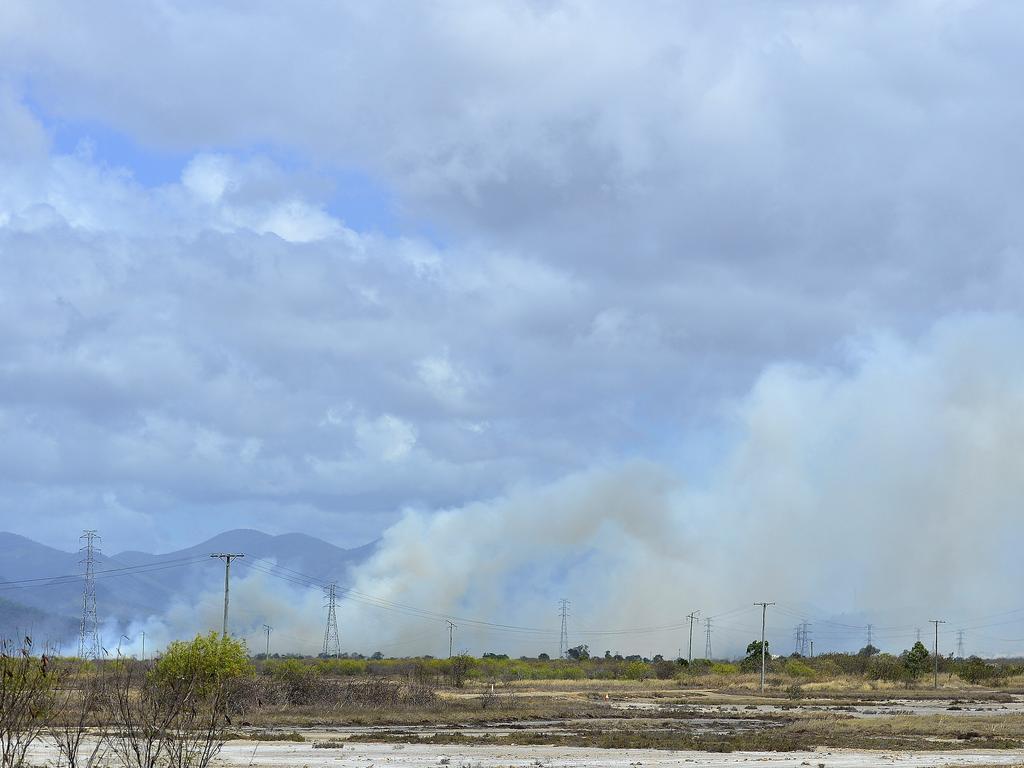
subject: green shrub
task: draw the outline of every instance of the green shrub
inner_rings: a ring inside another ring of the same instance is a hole
[[[967,683],[976,684],[997,677],[1000,673],[999,668],[995,665],[989,664],[984,661],[978,656],[972,656],[959,662],[956,667],[956,674]]]
[[[175,641],[170,644],[163,655],[156,663],[150,677],[157,685],[171,687],[177,686],[184,680],[191,681],[200,693],[207,693],[215,686],[237,677],[252,675],[253,668],[244,642],[233,638],[222,638],[216,631],[205,635],[197,635],[193,641]]]
[[[801,660],[791,658],[785,661],[784,672],[794,677],[807,678],[814,678],[816,675],[815,670]]]
[[[908,676],[908,672],[901,659],[887,653],[880,653],[870,657],[865,674],[872,679],[894,682],[906,680]]]
[[[686,667],[686,671],[691,675],[705,675],[713,671],[714,666],[714,662],[707,659],[693,659]]]
[[[642,661],[632,661],[625,664],[621,671],[622,678],[633,680],[644,680],[651,676],[651,669],[649,665]]]
[[[731,675],[738,674],[741,672],[739,665],[733,663],[721,662],[715,662],[711,664],[711,669],[712,673],[722,675]]]

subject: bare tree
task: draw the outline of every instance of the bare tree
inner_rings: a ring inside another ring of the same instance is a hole
[[[100,673],[80,663],[71,674],[62,679],[61,693],[51,719],[48,731],[57,747],[59,755],[58,768],[93,768],[103,756],[108,746],[105,736],[101,734],[91,742],[86,741],[90,723],[102,712],[104,701]],[[82,759],[83,745],[88,750]]]
[[[19,645],[6,640],[0,640],[0,768],[19,768],[23,763],[28,749],[42,734],[55,705],[56,675],[50,668],[49,660],[46,656],[36,657],[31,654],[32,642],[27,636]]]
[[[206,768],[223,746],[226,721],[227,697],[226,687],[220,681],[200,694],[193,693],[172,721],[170,728],[172,738],[168,740],[168,755],[170,768]]]
[[[176,737],[176,722],[183,708],[188,705],[194,686],[194,681],[190,679],[176,680],[172,685],[157,685],[137,672],[136,664],[129,660],[120,659],[112,663],[112,671],[106,681],[106,698],[110,713],[111,728],[107,736],[110,749],[124,768],[154,768],[175,751],[172,743]]]

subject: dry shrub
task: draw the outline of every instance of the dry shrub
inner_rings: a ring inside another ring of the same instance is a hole
[[[0,765],[4,768],[18,768],[23,764],[25,755],[30,746],[40,737],[57,702],[56,690],[57,680],[46,656],[39,658],[31,656],[31,639],[26,637],[21,644],[13,644],[6,640],[0,641]]]
[[[434,705],[437,701],[437,695],[432,687],[417,683],[402,683],[376,678],[361,682],[352,682],[341,687],[339,701],[340,705],[347,706],[380,709],[397,709],[426,707]]]
[[[104,682],[104,695],[109,709],[110,727],[105,736],[110,749],[118,763],[125,768],[206,768],[222,748],[227,720],[225,685],[220,681],[204,677],[200,670],[189,670],[180,678],[147,678],[144,668],[128,660],[120,659],[112,664]]]
[[[373,677],[357,681],[325,677],[315,672],[282,679],[252,678],[232,681],[228,693],[231,711],[235,713],[253,712],[268,707],[358,708],[397,709],[431,706],[437,703],[438,699],[433,686],[413,679],[402,682]]]
[[[60,696],[47,731],[58,749],[58,768],[92,768],[101,761],[107,748],[106,738],[99,738],[87,745],[86,737],[90,723],[105,720],[105,700],[102,676],[80,661],[64,680]],[[88,746],[87,754],[82,755],[84,746]]]

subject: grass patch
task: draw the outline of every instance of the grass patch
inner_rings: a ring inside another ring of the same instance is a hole
[[[261,731],[243,732],[227,732],[224,736],[225,741],[240,740],[244,740],[266,742],[290,742],[301,743],[305,742],[305,738],[299,733],[295,731],[287,732],[260,730]]]

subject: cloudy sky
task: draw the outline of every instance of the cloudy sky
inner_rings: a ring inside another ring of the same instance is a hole
[[[743,532],[795,531],[792,554],[856,541],[929,570],[989,545],[957,527],[1016,531],[1024,448],[1024,217],[1024,91],[1020,4],[966,0],[903,2],[308,2],[61,2],[7,0],[0,5],[0,507],[3,527],[70,550],[81,527],[101,527],[107,549],[169,550],[235,526],[314,533],[343,546],[445,534],[446,514],[497,548],[496,529],[535,543],[537,534],[482,524],[495,509],[512,520],[576,519],[556,497],[567,492],[604,532],[565,531],[565,544],[593,554],[615,523],[636,537],[638,552],[677,543],[677,551],[747,552]],[[868,593],[888,594],[873,572],[820,556],[825,581],[856,603],[850,573]],[[593,480],[643,497],[599,513],[577,486]],[[987,562],[1014,567],[997,546]],[[877,532],[894,524],[902,541]]]

